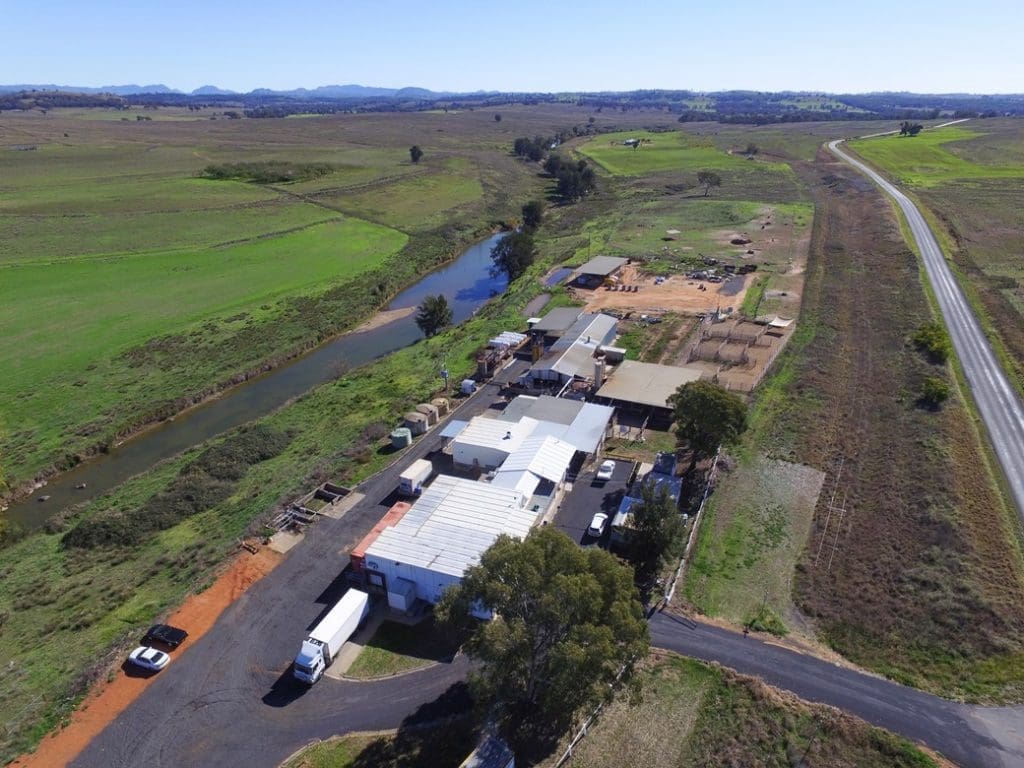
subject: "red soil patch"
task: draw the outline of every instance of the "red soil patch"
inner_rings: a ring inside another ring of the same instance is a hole
[[[50,768],[67,765],[110,723],[144,691],[151,677],[130,677],[120,670],[112,683],[101,682],[90,692],[72,715],[67,726],[46,736],[34,753],[21,756],[10,765],[17,768]],[[167,623],[187,629],[189,638],[181,649],[171,654],[177,657],[187,652],[190,645],[213,627],[222,612],[245,592],[247,588],[271,571],[281,561],[281,556],[263,547],[255,554],[242,553],[206,591],[191,596],[167,619]]]

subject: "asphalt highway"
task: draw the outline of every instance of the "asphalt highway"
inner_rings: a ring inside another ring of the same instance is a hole
[[[839,149],[840,139],[828,143],[831,152],[869,177],[896,201],[906,218],[925,265],[926,271],[966,378],[1008,483],[1019,514],[1024,518],[1024,407],[994,354],[970,306],[949,267],[933,233],[915,204],[895,186],[866,165]]]

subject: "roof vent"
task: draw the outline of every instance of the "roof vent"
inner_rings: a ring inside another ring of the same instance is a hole
[[[510,430],[505,433],[504,439],[508,440],[512,438],[512,434]]]

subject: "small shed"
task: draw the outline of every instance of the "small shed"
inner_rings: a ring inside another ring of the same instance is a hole
[[[412,434],[417,436],[426,433],[429,427],[429,422],[427,416],[417,411],[410,411],[404,415],[404,426],[408,428]]]
[[[439,411],[437,407],[430,403],[422,403],[416,406],[416,411],[426,416],[428,420],[428,425],[432,426],[439,421]]]

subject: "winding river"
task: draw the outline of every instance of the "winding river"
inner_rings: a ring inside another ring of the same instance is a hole
[[[14,504],[4,513],[8,519],[31,529],[41,526],[47,518],[68,506],[94,498],[160,462],[225,431],[266,414],[315,387],[336,378],[339,367],[354,368],[408,346],[422,336],[412,312],[370,330],[345,334],[278,368],[223,392],[220,396],[183,413],[52,479],[32,496]],[[490,250],[502,235],[497,234],[466,249],[455,261],[429,274],[396,297],[383,311],[399,310],[417,306],[427,295],[444,294],[452,307],[455,324],[466,320],[491,297],[505,290],[506,278],[490,276]],[[49,497],[44,503],[39,500],[44,495]]]

